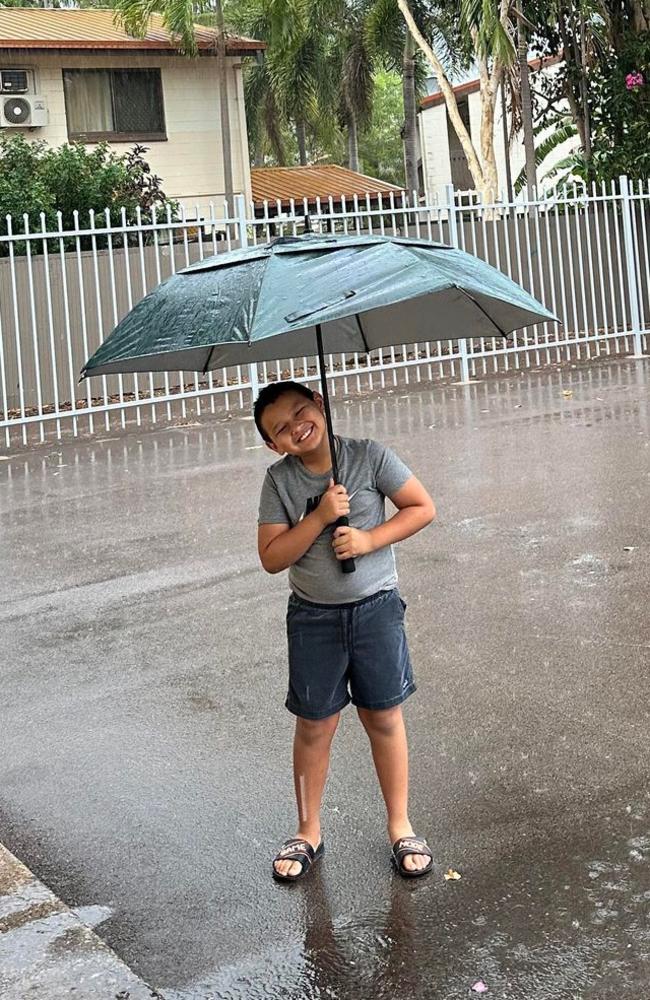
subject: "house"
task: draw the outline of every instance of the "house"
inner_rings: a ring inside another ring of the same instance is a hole
[[[389,206],[391,193],[395,199],[401,194],[401,188],[394,185],[340,166],[328,165],[261,168],[251,168],[252,198],[255,214],[257,218],[280,217],[283,213],[298,214],[305,209],[307,214],[342,212],[344,204],[347,212],[354,211],[355,198],[361,209],[370,206],[376,209],[381,199],[385,206]]]
[[[474,185],[464,152],[448,114],[444,98],[435,81],[431,93],[421,101],[419,112],[419,129],[423,186],[427,200],[441,194],[447,185],[452,184],[456,190],[471,191]],[[506,139],[500,94],[496,106],[494,132],[499,189],[506,197],[507,187],[507,165],[508,158],[513,185],[525,164],[522,134],[517,135],[510,146]],[[454,88],[460,114],[476,148],[480,149],[481,104],[478,77],[458,83]],[[538,174],[538,185],[546,171],[578,147],[578,138],[574,137],[559,145],[545,160]],[[535,88],[535,75],[539,73],[550,74],[557,72],[560,60],[555,58],[530,60],[531,86]],[[506,129],[508,136],[510,131],[510,115],[506,117]],[[536,136],[536,146],[547,135]]]
[[[2,134],[15,129],[29,138],[55,146],[72,141],[91,145],[104,140],[119,154],[139,143],[147,147],[146,158],[153,172],[161,177],[165,194],[205,213],[213,200],[217,214],[221,212],[225,189],[220,119],[219,76],[213,29],[197,26],[199,57],[192,59],[180,55],[159,14],[152,16],[144,39],[133,38],[114,19],[113,10],[39,9],[0,8],[0,127]],[[242,78],[242,58],[259,55],[266,45],[253,39],[229,36],[226,41],[228,102],[231,136],[233,190],[251,200],[250,171]]]

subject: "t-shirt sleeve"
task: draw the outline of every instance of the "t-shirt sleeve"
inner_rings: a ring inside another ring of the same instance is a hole
[[[270,523],[291,525],[291,523],[288,513],[282,501],[270,470],[267,471],[263,484],[260,497],[258,516],[258,524]]]
[[[389,448],[376,441],[369,441],[369,448],[370,461],[374,471],[377,488],[384,496],[391,497],[410,479],[413,474],[406,464]]]

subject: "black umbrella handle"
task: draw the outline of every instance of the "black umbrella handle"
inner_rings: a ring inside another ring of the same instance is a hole
[[[341,569],[344,574],[349,574],[356,571],[355,559],[350,558],[341,561]],[[335,529],[339,527],[349,527],[349,520],[347,516],[340,516],[335,523]]]
[[[336,446],[333,431],[330,404],[326,377],[321,325],[317,323],[316,330],[317,348],[321,380],[322,391],[326,420],[327,431],[332,465],[332,475],[335,484],[339,485],[339,472],[336,451]],[[349,574],[355,572],[356,568],[354,559],[346,559],[341,561],[341,569],[344,574]],[[346,516],[342,516],[335,522],[334,530],[339,527],[349,527],[349,521]]]

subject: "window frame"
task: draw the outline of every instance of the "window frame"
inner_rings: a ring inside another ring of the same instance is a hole
[[[66,126],[68,138],[72,141],[84,143],[119,142],[161,142],[168,141],[161,67],[136,67],[122,66],[118,67],[84,66],[85,67],[62,67],[62,76],[66,117]],[[156,81],[157,95],[160,107],[162,123],[162,132],[119,132],[115,131],[95,132],[76,132],[71,129],[65,81],[65,73],[93,72],[101,71],[109,73],[111,105],[115,116],[112,74],[123,72],[144,72],[156,74]]]

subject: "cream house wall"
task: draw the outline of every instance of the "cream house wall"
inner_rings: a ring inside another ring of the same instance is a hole
[[[452,183],[447,126],[446,107],[444,103],[421,109],[419,115],[420,130],[425,182],[425,190],[429,196],[442,195],[446,184]],[[499,188],[505,194],[507,189],[506,170],[506,145],[504,139],[500,95],[495,110],[494,136]],[[480,93],[476,91],[468,95],[469,116],[471,137],[480,157],[480,126],[481,110]],[[572,137],[561,144],[547,157],[538,173],[538,183],[543,184],[543,175],[578,146],[578,137]],[[510,151],[511,172],[513,184],[525,164],[525,157],[522,134],[514,136]],[[541,72],[552,74],[558,72],[558,67],[553,65],[544,68]],[[544,132],[534,140],[538,144],[550,133]]]
[[[418,116],[424,191],[428,201],[443,193],[446,186],[451,183],[451,171],[448,135],[446,123],[445,109],[444,105],[421,110]]]
[[[66,119],[62,69],[160,68],[167,140],[142,142],[147,148],[146,158],[153,172],[161,177],[165,194],[183,202],[191,212],[197,204],[201,213],[209,212],[209,203],[213,200],[217,214],[222,214],[224,194],[224,174],[221,142],[219,84],[216,59],[211,57],[193,59],[162,53],[48,53],[26,50],[0,56],[0,66],[32,69],[35,75],[35,90],[46,99],[50,123],[44,128],[10,130],[24,133],[28,139],[45,140],[49,145],[56,146],[69,141]],[[241,65],[239,58],[229,58],[228,81],[234,191],[251,200],[250,172]],[[111,148],[120,153],[128,151],[134,142],[110,142]]]

